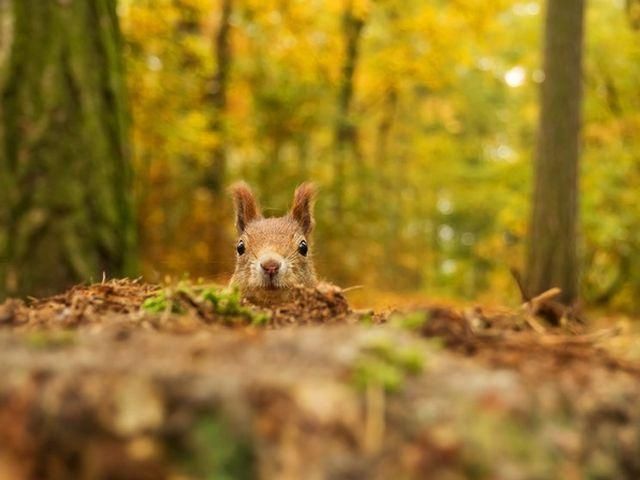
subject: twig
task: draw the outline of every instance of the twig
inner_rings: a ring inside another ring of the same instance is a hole
[[[529,303],[533,305],[538,305],[556,297],[562,293],[562,289],[555,287],[550,289],[543,292],[530,300],[529,299]]]
[[[530,299],[523,284],[522,277],[519,271],[514,267],[510,267],[510,271],[517,285],[521,295],[522,302],[528,302]]]
[[[556,297],[561,293],[561,289],[554,287],[523,303],[521,307],[525,313],[525,320],[534,331],[541,334],[547,333],[544,327],[535,317],[536,315],[544,305],[548,301]]]
[[[540,334],[545,334],[546,330],[542,324],[532,315],[528,313],[528,314],[525,315],[525,320],[533,330]]]

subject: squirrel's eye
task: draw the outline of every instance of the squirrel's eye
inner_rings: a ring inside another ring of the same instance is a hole
[[[298,251],[301,255],[306,256],[308,251],[308,246],[306,241],[304,240],[303,240],[299,243],[298,250]]]
[[[241,240],[240,240],[237,245],[236,249],[238,254],[241,255],[245,253],[245,249],[246,249],[243,241]]]

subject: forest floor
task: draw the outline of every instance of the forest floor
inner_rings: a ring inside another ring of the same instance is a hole
[[[339,289],[301,290],[296,301],[273,309],[258,309],[241,303],[236,294],[201,285],[156,286],[134,281],[116,280],[94,285],[75,287],[63,294],[45,299],[9,300],[0,306],[0,480],[31,479],[306,479],[609,479],[640,478],[640,361],[633,360],[640,349],[639,338],[614,328],[591,331],[569,311],[558,310],[549,297],[534,299],[519,309],[458,309],[430,306],[408,312],[375,313],[352,310]]]

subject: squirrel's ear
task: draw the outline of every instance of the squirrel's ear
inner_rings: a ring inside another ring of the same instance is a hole
[[[311,183],[306,182],[301,185],[295,190],[293,204],[290,214],[292,218],[300,224],[305,235],[309,234],[313,228],[314,224],[313,211],[313,203],[315,198],[316,190],[315,186]]]
[[[248,185],[244,182],[237,182],[230,187],[230,191],[234,201],[236,214],[236,227],[239,233],[242,233],[250,222],[261,217],[260,209],[253,193]]]

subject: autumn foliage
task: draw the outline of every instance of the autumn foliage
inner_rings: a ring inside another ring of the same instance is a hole
[[[150,278],[166,274],[223,277],[232,271],[234,238],[233,221],[224,186],[241,177],[255,186],[270,214],[284,213],[291,189],[302,180],[312,179],[320,185],[317,210],[316,256],[320,274],[345,286],[365,284],[364,295],[374,299],[376,290],[409,291],[438,296],[511,300],[519,298],[508,268],[522,268],[530,203],[531,175],[536,136],[539,86],[543,79],[541,52],[543,8],[542,2],[461,0],[451,2],[407,0],[295,1],[255,0],[124,0],[120,6],[133,111],[137,197],[144,267]],[[580,241],[581,293],[587,302],[637,310],[640,287],[638,262],[640,217],[635,182],[640,174],[640,100],[637,80],[640,76],[640,47],[635,10],[618,3],[594,0],[587,7],[580,199]],[[226,55],[219,55],[220,44],[228,48]]]

